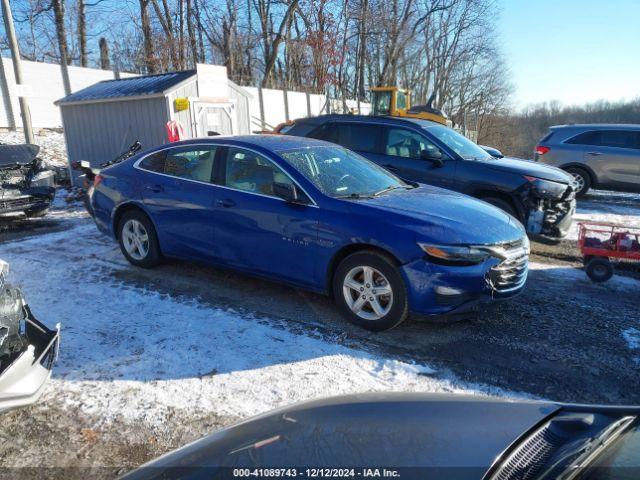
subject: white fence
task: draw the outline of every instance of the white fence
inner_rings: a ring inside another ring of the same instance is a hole
[[[309,94],[302,92],[244,87],[252,96],[249,108],[252,131],[273,127],[288,120],[331,112],[345,113],[342,101],[331,99],[328,103],[326,95]],[[22,61],[24,82],[28,89],[28,99],[33,128],[62,128],[62,122],[59,109],[53,102],[65,96],[60,65],[27,61]],[[17,88],[11,58],[1,57],[2,69],[0,69],[0,87],[3,102],[0,111],[0,128],[22,128],[21,123]],[[72,91],[76,91],[103,80],[114,79],[114,72],[105,70],[68,66]],[[347,100],[347,110],[357,111],[356,101]],[[368,113],[370,109],[369,103],[360,103],[361,113]],[[134,74],[122,73],[121,77],[135,76]]]
[[[29,106],[33,128],[60,128],[62,124],[59,108],[52,103],[65,96],[61,70],[59,64],[54,64],[26,61],[22,60],[22,67],[23,81],[29,90],[28,94]],[[16,126],[22,127],[15,78],[11,58],[1,57],[2,69],[0,73],[0,86],[2,94],[2,108],[0,108],[0,128],[12,128]],[[76,91],[100,81],[114,78],[114,72],[105,70],[68,66],[69,74],[72,91]],[[122,74],[123,78],[133,74]]]
[[[358,113],[358,106],[355,100],[346,100],[346,110],[342,101],[337,99],[329,99],[324,95],[300,92],[251,87],[242,87],[252,95],[252,99],[250,103],[250,110],[252,129],[257,130],[264,128],[271,128],[285,121],[303,117],[312,116],[328,113]],[[359,112],[365,114],[370,112],[370,104],[361,102]]]

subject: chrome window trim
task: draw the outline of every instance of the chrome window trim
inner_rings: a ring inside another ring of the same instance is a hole
[[[157,153],[174,148],[203,146],[210,147],[229,147],[243,149],[247,150],[259,155],[269,161],[284,173],[309,199],[313,203],[309,204],[299,204],[315,208],[319,208],[312,196],[293,178],[270,158],[266,157],[263,153],[248,147],[224,143],[213,143],[204,142],[200,143],[194,143],[186,145],[168,145],[147,154],[136,160],[133,166],[137,170],[174,179],[206,185],[244,193],[277,200],[287,203],[287,201],[279,197],[239,189],[223,185],[175,176],[146,169],[140,166],[141,162],[148,157]]]

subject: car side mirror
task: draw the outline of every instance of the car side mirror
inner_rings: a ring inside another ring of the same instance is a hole
[[[501,151],[493,147],[485,146],[481,145],[480,147],[484,150],[490,155],[495,158],[504,158],[504,156]]]
[[[273,191],[274,195],[288,202],[293,203],[300,203],[300,196],[297,190],[296,186],[290,183],[274,182],[273,185]]]
[[[432,162],[436,167],[442,167],[444,164],[442,151],[438,150],[428,150],[424,149],[426,150],[421,150],[420,155],[420,159]]]

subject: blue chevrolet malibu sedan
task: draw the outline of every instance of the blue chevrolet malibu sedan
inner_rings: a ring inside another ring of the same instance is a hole
[[[526,282],[529,244],[522,226],[513,217],[486,203],[448,190],[404,181],[357,154],[333,144],[314,139],[269,135],[265,136],[220,137],[185,141],[152,149],[105,169],[96,178],[90,200],[98,228],[118,240],[124,255],[134,266],[153,267],[165,257],[175,257],[223,266],[332,296],[349,321],[376,332],[401,324],[410,312],[431,316],[468,314],[481,303],[518,294]]]

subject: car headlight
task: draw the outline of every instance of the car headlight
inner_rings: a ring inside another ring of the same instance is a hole
[[[51,170],[42,170],[34,175],[31,180],[30,186],[54,186],[55,180],[54,182],[55,172]]]
[[[535,192],[542,198],[559,198],[563,196],[567,188],[567,184],[542,179],[530,176],[523,176],[528,181]]]
[[[490,251],[472,246],[463,246],[441,245],[418,243],[419,247],[432,259],[438,262],[466,265],[480,263],[492,255]]]
[[[523,248],[525,252],[527,255],[530,254],[530,241],[527,235],[526,234],[523,238]]]

